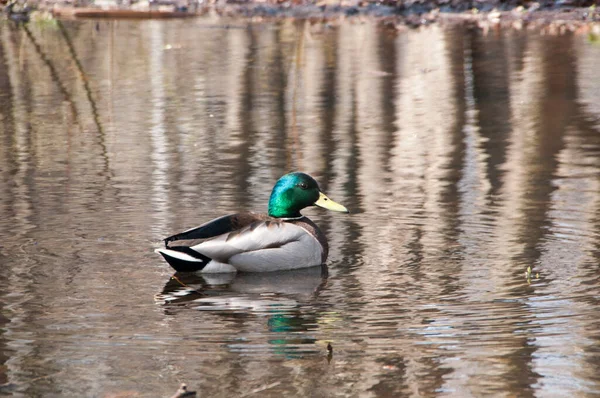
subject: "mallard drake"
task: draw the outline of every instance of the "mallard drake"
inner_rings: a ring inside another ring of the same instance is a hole
[[[271,193],[268,206],[268,214],[245,212],[228,215],[215,219],[195,228],[164,238],[165,247],[156,250],[176,271],[216,273],[241,271],[246,272],[266,272],[304,268],[324,264],[328,255],[328,244],[325,236],[314,222],[301,214],[300,210],[313,205],[334,211],[348,213],[347,208],[333,201],[320,191],[318,184],[311,176],[300,172],[295,172],[284,175],[277,181]],[[184,245],[173,246],[169,243],[183,240],[197,240]]]

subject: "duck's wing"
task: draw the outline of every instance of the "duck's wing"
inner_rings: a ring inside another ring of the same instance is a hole
[[[167,248],[169,242],[181,240],[190,240],[209,239],[221,235],[234,232],[243,228],[255,222],[259,222],[267,218],[266,215],[248,212],[243,212],[224,216],[217,218],[199,226],[168,237],[164,239],[165,245]]]
[[[310,257],[311,266],[320,264],[322,249],[316,239],[304,229],[291,223],[277,220],[255,221],[243,228],[204,241],[200,244],[192,247],[193,250],[218,261],[226,263],[233,261],[237,263],[247,257],[249,262],[256,262],[267,261],[271,256],[273,261],[298,260],[303,257]],[[250,257],[258,257],[250,261]]]

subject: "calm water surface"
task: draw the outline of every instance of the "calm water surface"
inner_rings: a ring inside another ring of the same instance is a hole
[[[328,26],[293,23],[245,25],[200,19],[191,21],[37,23],[24,30],[2,21],[0,30],[0,395],[24,397],[168,397],[184,382],[207,397],[258,396],[364,397],[445,396],[591,397],[600,395],[600,48],[581,36],[544,36],[515,32],[484,34],[435,27],[392,34],[368,23]],[[306,211],[326,232],[332,249],[326,267],[285,273],[210,277],[175,275],[154,250],[161,238],[223,214],[241,210],[264,211],[274,180],[291,169],[313,173],[326,193],[352,210],[350,216],[313,209]]]

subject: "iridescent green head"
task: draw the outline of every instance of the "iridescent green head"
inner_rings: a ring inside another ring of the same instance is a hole
[[[273,189],[270,197],[268,211],[269,216],[279,218],[292,218],[301,217],[300,210],[306,207],[316,205],[330,210],[348,213],[346,208],[330,199],[320,191],[318,184],[312,177],[304,173],[298,172],[294,172],[285,175],[278,180]]]

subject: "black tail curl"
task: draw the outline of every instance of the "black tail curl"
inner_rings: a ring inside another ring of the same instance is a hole
[[[176,258],[168,255],[168,254],[161,252],[160,253],[163,257],[169,264],[173,268],[178,272],[195,272],[200,271],[206,267],[206,266],[212,259],[202,254],[197,252],[189,247],[185,246],[176,246],[174,247],[169,247],[169,251],[170,250],[181,252],[201,261],[188,261]]]

